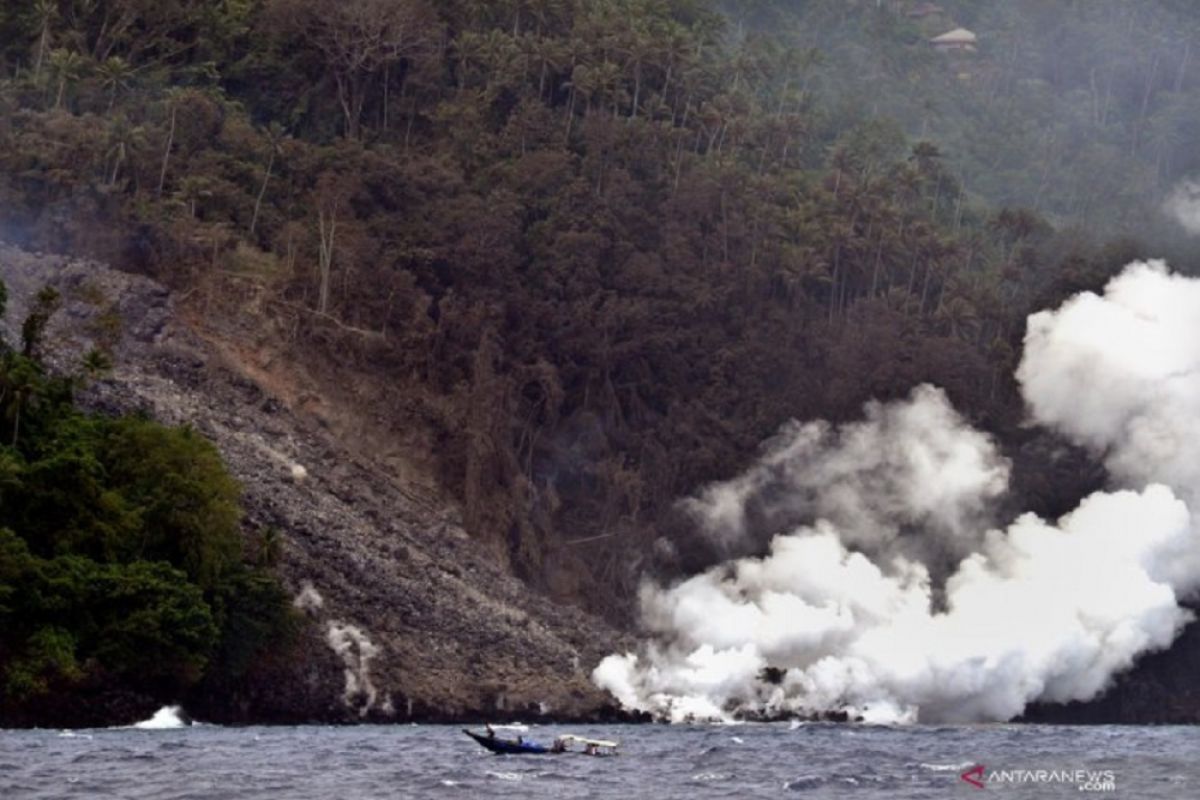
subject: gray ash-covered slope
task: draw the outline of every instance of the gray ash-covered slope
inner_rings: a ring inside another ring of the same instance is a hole
[[[449,719],[486,715],[594,717],[609,701],[587,678],[598,660],[621,644],[618,632],[579,609],[554,604],[506,573],[464,529],[453,506],[421,488],[406,486],[342,444],[318,422],[291,411],[181,321],[170,293],[154,281],[91,263],[25,252],[0,244],[0,272],[10,292],[6,337],[13,342],[32,296],[45,284],[59,288],[64,302],[49,325],[47,359],[56,369],[71,369],[99,336],[120,327],[113,372],[88,386],[79,399],[86,407],[108,413],[143,412],[164,423],[191,425],[215,442],[244,489],[247,532],[276,528],[281,538],[279,572],[307,619],[300,647],[256,674],[245,686],[190,698],[193,714],[223,722],[385,719]]]

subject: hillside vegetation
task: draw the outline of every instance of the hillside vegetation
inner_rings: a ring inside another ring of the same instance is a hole
[[[266,550],[251,555],[257,564],[244,562],[238,489],[212,444],[188,428],[168,428],[146,419],[90,416],[77,411],[71,398],[80,384],[106,368],[107,355],[93,350],[75,376],[52,376],[40,361],[46,323],[61,299],[53,289],[46,289],[24,322],[19,350],[0,342],[0,613],[0,722],[8,724],[59,719],[51,709],[64,698],[131,687],[160,702],[174,701],[199,683],[237,680],[259,655],[286,644],[292,625],[286,596],[268,569],[271,554]],[[0,282],[0,315],[5,292]],[[76,708],[76,718],[90,718]]]
[[[673,502],[703,481],[730,475],[788,417],[853,416],[866,398],[897,396],[924,379],[946,387],[956,404],[1012,439],[1022,410],[1010,380],[1028,311],[1103,280],[1145,247],[1121,235],[1155,219],[1163,192],[1195,165],[1195,73],[1188,36],[1200,17],[1187,3],[942,2],[941,20],[912,20],[905,3],[828,1],[723,3],[700,0],[226,0],[10,0],[0,12],[0,213],[6,236],[32,247],[98,256],[173,284],[208,314],[249,314],[263,330],[281,331],[296,358],[331,376],[369,375],[384,390],[364,399],[383,436],[395,427],[429,429],[439,485],[462,505],[468,529],[528,581],[618,615],[643,569],[707,558],[672,518]],[[933,53],[928,26],[971,25],[982,37],[975,55]],[[135,435],[135,423],[81,423],[78,439]],[[216,634],[199,614],[193,643],[173,663],[191,665]]]

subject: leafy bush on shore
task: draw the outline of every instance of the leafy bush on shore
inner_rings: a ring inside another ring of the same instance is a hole
[[[236,678],[261,651],[285,640],[291,622],[285,595],[273,575],[242,562],[240,487],[228,473],[213,445],[190,428],[168,428],[143,417],[112,418],[83,414],[72,404],[73,379],[50,376],[36,358],[0,344],[0,705],[33,702],[40,695],[90,679],[133,687],[171,700],[205,677]]]

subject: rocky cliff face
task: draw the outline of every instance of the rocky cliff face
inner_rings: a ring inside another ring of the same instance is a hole
[[[503,571],[464,530],[456,508],[417,482],[406,483],[346,446],[316,420],[294,410],[199,329],[183,322],[169,291],[149,279],[117,272],[95,263],[31,254],[0,244],[0,274],[10,291],[7,338],[14,341],[31,296],[45,284],[59,288],[65,302],[50,324],[48,339],[56,344],[47,359],[58,369],[70,370],[100,336],[116,340],[114,372],[83,390],[83,405],[107,413],[144,412],[165,423],[191,425],[214,441],[243,487],[247,532],[276,529],[281,537],[280,573],[307,621],[296,652],[262,665],[244,688],[202,692],[187,702],[198,718],[232,722],[445,719],[506,716],[574,718],[600,715],[609,702],[587,679],[597,660],[621,645],[619,632],[577,608],[555,605]],[[123,698],[120,709],[140,709],[137,699]]]

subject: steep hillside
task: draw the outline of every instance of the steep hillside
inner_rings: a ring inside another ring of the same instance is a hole
[[[245,491],[246,530],[260,546],[264,530],[278,532],[279,568],[307,620],[300,646],[261,665],[245,687],[203,686],[187,705],[201,718],[225,721],[263,721],[454,718],[477,715],[580,717],[595,714],[607,701],[586,678],[595,662],[620,642],[614,629],[573,607],[555,605],[508,575],[463,529],[454,505],[416,485],[400,483],[370,460],[346,448],[310,415],[293,411],[283,398],[249,377],[247,368],[205,341],[178,316],[174,297],[154,281],[109,270],[101,264],[28,254],[3,245],[0,249],[0,275],[10,288],[10,320],[21,319],[32,293],[44,285],[55,285],[67,300],[50,325],[50,339],[58,343],[51,360],[63,365],[90,347],[100,318],[119,316],[121,333],[114,372],[84,391],[84,404],[109,413],[146,413],[165,422],[191,425],[215,441]],[[141,713],[149,699],[96,697],[92,708],[47,708],[47,719],[63,724]]]
[[[61,283],[70,301],[54,320],[58,334],[89,338],[122,331],[117,370],[84,393],[92,407],[191,423],[216,441],[246,489],[248,545],[274,554],[307,622],[307,647],[263,666],[247,688],[204,686],[191,702],[217,719],[335,718],[433,714],[544,702],[553,713],[582,714],[604,702],[587,681],[588,669],[634,625],[639,583],[648,575],[670,582],[723,558],[678,515],[678,499],[739,472],[786,419],[856,419],[865,401],[901,398],[920,382],[936,383],[971,422],[995,435],[1016,464],[1010,510],[1060,515],[1107,478],[1095,460],[1027,427],[1014,379],[1028,314],[1103,283],[1132,259],[1178,252],[1174,268],[1194,272],[1194,249],[1161,212],[1163,196],[1200,166],[1193,112],[1200,88],[1191,45],[1196,9],[1173,1],[945,0],[924,17],[906,0],[537,0],[260,0],[146,3],[13,0],[0,5],[0,236],[47,257],[6,249],[0,265],[16,296],[7,324],[19,325],[22,302],[46,280]],[[936,52],[928,37],[962,24],[979,33],[976,52]]]

